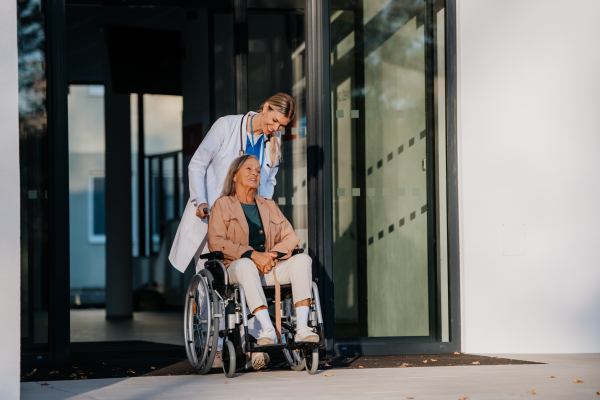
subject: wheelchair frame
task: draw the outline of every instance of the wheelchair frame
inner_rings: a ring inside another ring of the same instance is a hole
[[[296,342],[294,338],[295,330],[294,325],[296,317],[292,315],[293,302],[289,291],[281,300],[282,325],[281,343],[264,346],[257,346],[256,339],[248,334],[248,320],[254,317],[247,308],[244,289],[241,284],[229,285],[226,269],[221,261],[224,257],[221,251],[201,255],[201,259],[208,259],[203,269],[193,277],[187,290],[184,322],[185,346],[189,363],[201,374],[209,373],[217,350],[219,336],[224,339],[222,354],[224,374],[231,378],[237,370],[253,368],[249,359],[250,353],[257,352],[272,353],[282,351],[288,363],[293,370],[300,371],[306,369],[309,374],[315,374],[318,368],[319,350],[326,347],[320,300],[316,282],[312,281],[311,300],[308,326],[314,328],[319,337],[320,342]],[[225,329],[219,330],[220,318],[225,318]],[[295,249],[292,255],[302,253],[304,249]],[[274,304],[276,300],[270,299],[267,306]],[[270,314],[271,319],[275,322],[275,318]],[[203,298],[200,303],[200,294]]]

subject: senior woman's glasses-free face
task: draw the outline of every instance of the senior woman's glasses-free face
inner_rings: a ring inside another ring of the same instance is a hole
[[[254,189],[258,188],[260,180],[260,173],[261,175],[260,165],[256,159],[252,158],[247,160],[236,174],[234,177],[234,183],[241,186],[245,188],[250,188]]]

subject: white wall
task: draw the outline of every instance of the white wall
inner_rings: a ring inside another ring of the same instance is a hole
[[[20,390],[20,266],[20,200],[19,155],[18,104],[18,67],[16,1],[5,1],[0,3],[0,84],[0,172],[0,252],[0,313],[2,320],[0,327],[0,386],[3,398],[10,399],[18,399]]]
[[[600,3],[596,0],[560,1],[534,0],[458,0],[460,217],[461,237],[463,350],[470,352],[523,352],[527,353],[600,352],[600,70],[599,25]],[[502,256],[501,223],[520,222],[526,224],[526,240],[513,237],[518,245],[525,245],[525,256]]]

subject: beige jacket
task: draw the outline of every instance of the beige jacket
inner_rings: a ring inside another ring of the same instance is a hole
[[[210,252],[221,251],[225,257],[223,264],[227,267],[234,261],[241,258],[242,254],[249,250],[254,250],[249,245],[249,227],[240,202],[236,196],[223,196],[216,200],[210,211],[208,231],[208,244]],[[266,251],[285,253],[284,259],[291,257],[291,252],[299,245],[299,239],[295,234],[291,225],[274,201],[256,196],[256,200],[265,232],[266,244],[265,242]],[[275,260],[276,264],[281,260]]]

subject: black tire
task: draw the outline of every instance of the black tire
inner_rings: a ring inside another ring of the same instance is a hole
[[[306,365],[306,369],[309,375],[313,375],[317,372],[318,368],[319,360],[319,354],[318,350],[314,349],[311,353],[307,353],[306,357],[305,358]]]
[[[219,318],[214,316],[216,306],[218,309],[218,298],[216,294],[207,283],[203,276],[207,277],[208,282],[212,282],[212,277],[208,271],[202,269],[201,274],[195,275],[192,279],[188,288],[186,302],[184,318],[184,328],[185,346],[188,360],[191,366],[201,375],[208,373],[212,367],[217,350],[219,335]],[[198,286],[202,286],[205,294],[200,293]],[[203,301],[199,302],[199,296],[203,296]],[[200,340],[201,335],[206,340]],[[206,337],[201,333],[205,331]],[[206,329],[200,329],[203,325]]]
[[[224,373],[227,378],[231,378],[234,376],[236,368],[236,352],[235,347],[231,341],[227,340],[224,344],[222,352],[222,356],[223,370]]]

